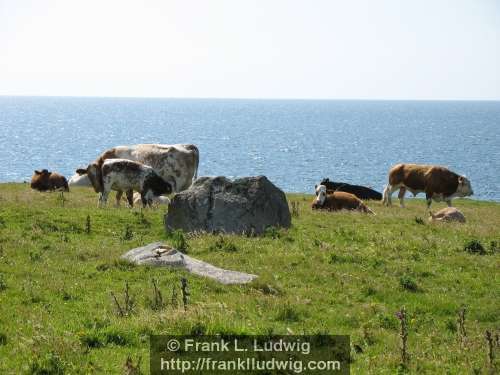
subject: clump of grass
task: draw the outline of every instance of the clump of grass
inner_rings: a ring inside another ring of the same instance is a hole
[[[128,282],[126,282],[125,285],[123,303],[123,307],[122,305],[118,300],[118,299],[114,293],[112,291],[111,294],[113,300],[117,309],[118,315],[122,317],[131,315],[134,309],[135,305],[135,300],[130,296],[130,292]]]
[[[266,228],[264,233],[264,237],[274,239],[279,239],[281,236],[279,229],[273,226],[270,226]]]
[[[38,356],[32,359],[29,368],[29,373],[33,375],[61,375],[65,373],[65,365],[60,356],[55,353],[51,351],[43,355]]]
[[[396,319],[392,316],[384,315],[386,314],[379,313],[377,316],[378,322],[380,327],[386,329],[393,330],[397,330],[398,326]]]
[[[90,215],[87,215],[85,224],[85,228],[84,232],[87,234],[90,234],[91,232],[91,220]]]
[[[184,253],[187,253],[188,251],[189,246],[184,233],[181,229],[173,231],[170,235],[172,240],[172,246],[176,249]]]
[[[29,254],[30,259],[32,262],[36,262],[41,260],[42,257],[40,253],[36,251],[30,251]]]
[[[143,210],[139,210],[141,211],[132,211],[134,216],[136,216],[140,225],[141,225],[148,228],[151,226],[151,222],[145,217]]]
[[[229,240],[224,237],[224,236],[220,235],[214,243],[209,246],[209,251],[213,251],[236,252],[238,250],[235,244],[233,243]]]
[[[331,264],[336,264],[334,263],[343,264],[348,263],[352,264],[357,263],[361,263],[360,259],[352,255],[351,255],[331,254],[329,262]]]
[[[481,242],[475,239],[473,239],[469,241],[464,245],[464,251],[474,254],[485,255],[486,251],[484,247],[481,243]]]
[[[4,277],[2,273],[0,273],[0,292],[6,290],[7,288],[7,283],[5,281]]]
[[[279,288],[257,278],[253,280],[250,284],[251,287],[261,292],[266,295],[280,295],[283,293],[282,292]]]
[[[124,232],[122,236],[122,240],[124,241],[128,241],[132,240],[133,236],[133,232],[131,226],[127,224],[124,230]]]
[[[491,241],[490,244],[490,249],[491,253],[495,253],[500,252],[500,246],[498,242],[496,241]]]
[[[445,324],[445,328],[450,332],[452,333],[456,333],[457,331],[457,325],[455,321],[451,319],[448,319]]]
[[[1,332],[0,333],[0,346],[5,345],[6,345],[7,341],[7,335],[5,333]]]
[[[138,357],[137,364],[134,364],[132,357],[129,354],[124,365],[124,373],[127,375],[141,375],[142,373],[141,369],[140,369],[142,358],[141,356]]]
[[[297,322],[301,320],[301,315],[299,311],[288,303],[287,303],[279,309],[276,318],[276,320],[280,321],[289,322]]]
[[[417,292],[419,289],[417,283],[411,276],[407,275],[404,275],[400,277],[399,282],[401,287],[405,290],[413,292]]]
[[[414,220],[415,220],[415,223],[421,225],[425,225],[425,220],[424,222],[423,218],[419,217],[416,216]]]

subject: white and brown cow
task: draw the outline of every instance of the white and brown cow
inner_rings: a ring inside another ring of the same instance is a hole
[[[321,209],[330,211],[347,210],[355,210],[366,213],[373,214],[375,213],[370,209],[358,198],[353,194],[341,191],[327,192],[327,187],[324,185],[318,185],[316,188],[316,196],[312,203],[312,210]]]
[[[194,144],[176,144],[172,145],[154,144],[137,144],[139,145],[121,146],[114,147],[103,152],[91,165],[93,164],[96,175],[100,174],[100,169],[105,161],[109,159],[125,159],[135,161],[151,167],[155,170],[155,172],[172,186],[172,192],[178,192],[187,189],[197,177],[199,161],[199,150]],[[70,181],[73,180],[75,185],[91,185],[81,169],[78,173],[80,178],[73,176]],[[116,200],[118,206],[121,199],[122,192],[118,190]],[[130,203],[132,200],[132,191],[127,191],[127,197]]]
[[[393,192],[399,189],[398,197],[400,200],[401,207],[404,207],[404,196],[407,190],[415,195],[425,191],[428,209],[433,201],[446,201],[449,207],[451,207],[451,199],[457,197],[471,196],[473,192],[470,181],[465,176],[461,176],[444,167],[438,166],[411,164],[397,164],[391,168],[389,172],[388,183],[383,192],[383,203],[386,205],[392,205],[391,196]]]
[[[100,193],[98,203],[100,207],[106,205],[108,196],[111,190],[122,191],[137,191],[140,193],[143,206],[149,205],[150,206],[154,198],[164,194],[168,194],[172,193],[172,186],[155,172],[151,167],[134,161],[123,159],[110,159],[104,161],[99,171],[94,164],[90,164],[85,170],[77,170],[81,175],[85,172],[90,180],[95,191]],[[129,203],[132,207],[132,195],[128,195]]]

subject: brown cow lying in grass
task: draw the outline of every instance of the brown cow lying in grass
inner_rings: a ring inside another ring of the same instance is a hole
[[[336,211],[344,209],[351,210],[355,210],[360,211],[366,213],[374,214],[374,212],[367,207],[361,200],[354,195],[349,193],[337,191],[327,194],[327,189],[325,185],[318,185],[316,188],[316,196],[312,204],[312,209],[323,209],[331,211]]]
[[[35,170],[33,175],[31,179],[31,188],[35,190],[42,191],[47,191],[60,190],[68,192],[69,190],[68,183],[65,177],[55,172],[49,172],[46,168],[41,171]]]
[[[434,214],[431,212],[429,212],[430,216],[429,221],[437,222],[442,221],[447,222],[451,222],[455,221],[458,222],[465,223],[466,221],[465,217],[462,212],[457,209],[453,207],[447,207],[440,210]]]

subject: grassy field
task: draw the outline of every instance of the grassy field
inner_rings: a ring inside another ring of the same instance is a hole
[[[165,234],[163,227],[164,208],[143,210],[109,207],[105,209],[96,209],[96,195],[87,189],[74,189],[62,199],[59,193],[32,192],[26,184],[0,184],[0,374],[34,373],[38,374],[91,373],[122,374],[128,354],[135,362],[142,356],[142,373],[148,373],[148,334],[216,333],[255,334],[325,333],[350,335],[352,348],[352,374],[393,374],[398,372],[451,374],[490,373],[485,330],[499,334],[500,310],[500,204],[458,199],[454,205],[462,210],[468,220],[467,224],[428,224],[424,201],[409,200],[407,208],[385,208],[378,202],[368,203],[378,216],[344,212],[340,213],[310,212],[310,196],[290,194],[288,199],[299,203],[299,215],[294,216],[290,230],[272,230],[261,238],[206,235],[185,238],[189,255],[225,268],[257,274],[259,278],[248,286],[226,286],[176,270],[133,266],[118,260],[120,255],[132,248],[159,240],[179,245],[181,238]],[[394,314],[404,306],[408,317],[408,349],[410,357],[407,370],[401,366],[399,327],[401,323]],[[183,276],[187,277],[191,291],[191,300],[187,310],[171,302],[172,289]],[[121,301],[126,281],[135,302],[131,315],[120,317],[111,296],[112,291]],[[162,307],[152,306],[152,279],[156,279],[167,303]],[[465,320],[466,338],[462,339],[457,318],[461,307],[466,309]],[[483,253],[478,247],[474,240],[483,245]],[[497,342],[493,347],[498,358]],[[434,204],[435,210],[445,205]]]

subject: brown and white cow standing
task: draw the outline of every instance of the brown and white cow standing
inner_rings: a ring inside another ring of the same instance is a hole
[[[383,192],[383,203],[386,205],[392,205],[391,196],[393,192],[399,189],[398,199],[399,198],[401,207],[404,207],[404,196],[407,190],[415,195],[425,191],[428,209],[433,201],[446,201],[449,207],[451,207],[451,199],[457,197],[472,196],[473,192],[470,181],[464,176],[459,175],[442,166],[438,166],[411,164],[397,164],[391,168],[389,172],[388,183]]]
[[[56,190],[69,191],[68,183],[65,177],[56,172],[49,172],[46,168],[41,171],[35,170],[33,175],[31,179],[31,188],[40,191],[49,191]]]
[[[367,213],[374,214],[374,212],[367,207],[361,200],[354,195],[346,192],[336,191],[327,193],[327,189],[325,185],[318,185],[316,188],[316,196],[312,203],[312,209],[322,209],[332,211],[336,211],[344,209],[349,210],[355,210]]]

